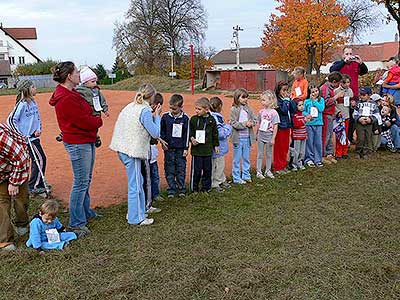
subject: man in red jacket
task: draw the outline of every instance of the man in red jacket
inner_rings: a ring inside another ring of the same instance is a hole
[[[368,73],[368,68],[363,62],[359,55],[354,55],[351,47],[346,47],[343,49],[342,60],[336,61],[333,64],[330,68],[330,72],[338,71],[342,74],[346,74],[350,76],[351,80],[350,88],[352,89],[354,95],[354,99],[351,104],[350,111],[349,136],[348,137],[352,143],[354,128],[354,120],[352,116],[353,114],[354,108],[357,104],[359,88],[358,81],[358,77]]]
[[[27,226],[29,221],[29,217],[27,212],[28,204],[28,187],[29,169],[30,161],[27,146],[24,137],[14,131],[5,124],[0,123],[0,249],[5,250],[15,250],[16,248],[13,242],[13,227],[11,223],[11,218],[10,211],[12,200],[14,200],[15,220],[16,230],[17,234],[22,235],[27,233]]]

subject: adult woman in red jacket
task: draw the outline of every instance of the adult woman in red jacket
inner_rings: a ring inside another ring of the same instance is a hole
[[[89,234],[90,232],[86,225],[88,218],[96,217],[95,211],[90,208],[90,198],[89,191],[94,163],[95,155],[95,144],[98,128],[102,127],[102,121],[101,117],[92,115],[92,109],[86,100],[74,89],[79,83],[80,79],[79,72],[74,63],[68,62],[62,62],[53,67],[53,79],[59,83],[56,88],[49,102],[55,108],[58,124],[61,131],[65,148],[69,155],[71,161],[74,177],[72,189],[70,195],[70,214],[69,227],[79,235]]]

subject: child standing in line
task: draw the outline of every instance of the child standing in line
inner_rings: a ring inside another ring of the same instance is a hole
[[[304,168],[303,163],[305,153],[307,134],[306,125],[306,120],[303,114],[304,108],[304,103],[301,99],[297,103],[297,109],[293,117],[293,124],[292,137],[294,149],[294,155],[292,165],[292,170],[294,171],[306,169]]]
[[[57,202],[53,200],[46,200],[41,206],[38,214],[35,215],[30,223],[30,229],[29,238],[25,245],[28,247],[32,247],[41,252],[45,250],[57,249],[61,250],[72,240],[77,239],[77,235],[73,232],[66,232],[64,226],[60,222],[57,217],[59,206]]]
[[[169,198],[173,198],[177,192],[180,197],[184,197],[186,193],[185,181],[186,173],[186,159],[188,151],[189,141],[189,118],[187,114],[182,111],[184,98],[178,94],[171,95],[169,102],[169,112],[164,113],[161,119],[161,128],[160,139],[164,153],[164,167],[166,179],[168,186],[167,193]]]
[[[377,106],[370,98],[372,91],[370,87],[364,87],[360,89],[359,94],[360,101],[354,111],[353,116],[356,123],[357,142],[356,147],[356,151],[358,155],[358,158],[368,159],[368,155],[372,152],[372,147],[373,123],[378,121],[376,115],[380,113]]]
[[[325,101],[325,108],[323,114],[322,141],[322,147],[323,163],[327,164],[336,163],[338,161],[334,158],[333,139],[333,123],[335,116],[336,106],[336,102],[338,98],[344,97],[344,93],[345,92],[341,91],[336,94],[334,92],[335,89],[338,88],[340,83],[342,79],[342,74],[336,71],[329,74],[327,82],[321,86],[321,95]]]
[[[218,133],[219,141],[219,155],[213,151],[212,168],[212,186],[216,191],[220,192],[224,191],[224,188],[231,188],[230,184],[226,182],[226,177],[224,173],[225,165],[225,155],[229,152],[228,137],[232,133],[232,128],[230,124],[225,124],[223,115],[221,113],[223,104],[222,100],[218,97],[212,97],[210,100],[211,115],[213,116],[217,124]]]
[[[29,181],[29,194],[42,194],[46,192],[45,186],[43,179],[40,175],[39,166],[43,174],[45,174],[46,166],[46,156],[40,142],[40,138],[42,131],[40,113],[37,104],[34,99],[36,92],[36,88],[31,80],[23,80],[18,83],[17,88],[18,91],[17,102],[13,110],[8,117],[7,122],[12,129],[20,134],[30,140],[32,147],[28,146],[31,160],[31,173]],[[35,163],[35,155],[37,159]]]
[[[272,151],[278,129],[278,125],[280,121],[279,116],[275,109],[277,104],[276,95],[272,91],[268,90],[261,94],[261,105],[264,107],[259,112],[257,120],[258,125],[257,134],[258,145],[257,162],[257,178],[262,179],[266,177],[275,178],[271,170],[272,160]],[[266,170],[263,176],[262,169],[262,165],[264,158],[264,150],[266,154]]]
[[[248,105],[248,94],[247,90],[241,88],[234,91],[233,99],[233,105],[230,114],[230,123],[233,129],[231,137],[231,141],[233,144],[233,153],[232,172],[233,182],[239,184],[244,184],[247,182],[251,182],[250,167],[250,153],[251,145],[256,140],[253,128],[256,124],[256,119],[252,110]],[[240,169],[240,164],[242,160],[242,172]]]
[[[100,91],[99,87],[97,84],[98,79],[96,74],[88,67],[84,67],[80,72],[80,79],[81,85],[77,86],[76,91],[80,93],[83,98],[89,103],[93,110],[93,116],[100,116],[102,111],[106,117],[109,117],[108,105],[104,96]],[[95,144],[97,148],[101,146],[102,142],[101,141],[100,136],[97,136]],[[56,138],[57,141],[62,142],[62,132]]]
[[[206,192],[211,192],[212,170],[212,155],[214,150],[216,154],[219,154],[219,144],[217,124],[214,118],[209,114],[210,104],[208,98],[202,97],[195,102],[195,107],[196,115],[192,116],[189,123],[190,131],[189,136],[192,144],[191,148],[192,160],[191,183],[191,188],[192,192],[198,192],[200,191],[199,187],[200,179],[202,183],[202,187],[201,191]]]
[[[295,79],[292,85],[291,94],[291,99],[300,99],[303,101],[307,98],[308,90],[308,82],[306,78],[305,80],[304,73],[305,75],[305,70],[303,67],[299,66],[294,68],[293,74]]]
[[[342,74],[342,79],[338,88],[334,89],[334,96],[339,95],[336,101],[336,119],[343,119],[344,125],[344,135],[342,134],[341,136],[345,136],[347,137],[341,141],[347,141],[343,144],[339,142],[336,138],[335,155],[335,159],[348,159],[348,139],[350,116],[350,106],[354,96],[352,89],[350,88],[351,80],[350,76],[346,74]],[[335,133],[337,137],[338,135],[337,129]]]
[[[325,107],[325,102],[323,98],[319,94],[319,90],[317,86],[311,85],[310,88],[310,98],[305,101],[304,106],[304,114],[306,121],[306,127],[307,135],[305,157],[305,164],[310,167],[316,167],[314,166],[322,167],[322,133],[323,119],[322,115]]]
[[[284,81],[279,81],[276,87],[275,92],[277,99],[277,106],[276,110],[279,114],[280,122],[278,126],[278,131],[276,136],[273,154],[273,163],[275,172],[280,175],[288,173],[289,171],[287,167],[288,163],[287,160],[289,149],[290,140],[290,136],[291,130],[293,126],[293,115],[296,110],[297,106],[295,102],[289,98],[288,83]]]

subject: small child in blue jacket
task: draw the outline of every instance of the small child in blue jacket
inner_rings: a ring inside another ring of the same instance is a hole
[[[32,247],[39,251],[55,249],[62,250],[68,243],[68,242],[78,238],[74,232],[65,232],[65,228],[60,222],[57,217],[59,206],[57,202],[53,200],[46,200],[41,206],[38,214],[34,216],[30,224],[30,232],[28,241],[26,243],[26,247]]]
[[[222,100],[218,97],[212,97],[210,100],[210,106],[211,114],[217,122],[218,135],[220,148],[219,149],[219,154],[216,154],[213,150],[212,161],[212,186],[216,191],[220,192],[224,191],[224,188],[229,188],[230,184],[226,182],[226,177],[224,173],[225,165],[225,160],[224,156],[229,152],[228,138],[232,131],[232,125],[224,123],[224,118],[221,113],[223,104]]]

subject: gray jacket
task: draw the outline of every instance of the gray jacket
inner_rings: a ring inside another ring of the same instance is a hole
[[[92,89],[87,87],[83,85],[80,85],[76,87],[76,91],[80,93],[83,98],[87,101],[92,108],[93,110],[93,115],[101,116],[101,111],[96,111],[94,108],[93,97],[98,96],[100,101],[100,106],[101,106],[104,113],[108,111],[108,106],[105,98],[98,88],[94,88]]]
[[[256,137],[254,132],[253,127],[251,128],[246,127],[244,123],[239,122],[240,111],[241,109],[245,110],[248,114],[248,120],[252,122],[254,127],[257,124],[257,119],[253,112],[253,110],[247,105],[243,106],[234,106],[231,108],[230,117],[230,123],[233,128],[232,133],[230,139],[232,143],[238,143],[239,141],[239,134],[238,130],[247,129],[249,130],[250,142],[252,143],[256,141]]]

